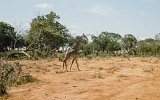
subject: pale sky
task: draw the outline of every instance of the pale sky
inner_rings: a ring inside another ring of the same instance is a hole
[[[14,26],[21,25],[24,27],[28,27],[33,18],[37,17],[39,15],[44,14],[44,15],[52,11],[59,15],[60,17],[60,22],[68,28],[70,32],[71,33],[75,35],[79,35],[82,33],[90,34],[94,34],[96,35],[101,32],[104,31],[113,32],[118,33],[124,36],[124,34],[132,34],[138,38],[139,39],[149,38],[149,37],[153,38],[156,34],[160,33],[160,0],[0,0],[0,21],[4,21]]]

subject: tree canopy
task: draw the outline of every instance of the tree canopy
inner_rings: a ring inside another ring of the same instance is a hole
[[[9,49],[15,49],[15,46],[18,41],[17,39],[22,36],[20,36],[20,35],[15,32],[15,28],[13,27],[9,24],[5,22],[0,22],[0,51],[5,51]]]
[[[57,50],[61,47],[65,45],[69,37],[68,30],[67,28],[58,21],[60,17],[55,13],[54,12],[50,12],[50,13],[46,15],[38,16],[38,17],[33,19],[31,23],[31,27],[29,31],[28,38],[30,39],[28,39],[31,44],[32,44],[32,48],[40,48],[46,46],[48,46],[52,48],[53,49],[57,49]]]

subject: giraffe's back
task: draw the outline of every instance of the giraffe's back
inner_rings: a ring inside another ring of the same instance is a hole
[[[78,54],[79,50],[77,51],[76,49],[70,48],[69,48],[66,53],[65,56],[66,57],[67,56],[71,57],[69,56],[74,56]]]

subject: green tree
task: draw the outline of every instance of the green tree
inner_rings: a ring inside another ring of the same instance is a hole
[[[126,50],[130,52],[128,53],[134,54],[132,53],[136,54],[136,50],[137,40],[135,36],[131,34],[126,34],[122,39],[121,44],[121,48]]]
[[[92,36],[93,42],[94,43],[96,44],[98,48],[96,49],[99,49],[103,51],[104,53],[104,51],[111,52],[116,51],[114,50],[119,50],[120,48],[119,40],[122,38],[121,35],[117,34],[118,33],[114,33],[110,32],[112,33],[108,32],[102,32],[98,37],[94,36]]]
[[[148,38],[147,39],[139,41],[138,40],[138,45],[137,46],[139,55],[144,55],[142,56],[150,55],[148,56],[155,55],[160,55],[160,44],[156,42],[158,41],[156,39]]]
[[[11,48],[14,49],[14,45],[15,43],[14,39],[16,38],[16,33],[14,29],[14,27],[13,27],[7,23],[3,22],[0,22],[0,51],[5,51],[9,49],[7,48]]]
[[[38,16],[38,17],[33,19],[31,23],[31,27],[29,31],[28,38],[28,43],[30,43],[29,47],[27,48],[33,47],[31,48],[37,49],[35,48],[39,49],[42,49],[46,47],[47,46],[51,48],[52,49],[60,50],[59,49],[59,48],[65,45],[68,41],[69,36],[67,28],[58,21],[60,17],[55,13],[51,11],[50,13],[46,15]]]

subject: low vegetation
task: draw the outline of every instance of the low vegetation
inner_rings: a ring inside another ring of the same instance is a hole
[[[30,73],[24,73],[22,70],[22,65],[19,64],[19,62],[15,62],[14,64],[5,63],[5,62],[1,60],[0,63],[0,96],[6,95],[9,93],[7,92],[10,87],[13,86],[17,86],[23,84],[29,83],[32,82],[37,81],[37,79],[33,77],[32,76]]]

